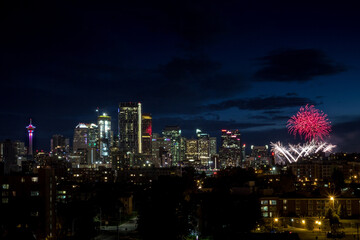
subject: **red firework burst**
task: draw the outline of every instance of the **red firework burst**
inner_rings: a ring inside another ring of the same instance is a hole
[[[312,105],[310,106],[306,105],[305,107],[301,107],[297,114],[293,116],[288,120],[287,125],[289,133],[295,136],[298,134],[306,140],[319,140],[319,139],[323,140],[324,137],[328,136],[331,131],[331,122],[327,119],[327,115],[321,111],[317,109]]]

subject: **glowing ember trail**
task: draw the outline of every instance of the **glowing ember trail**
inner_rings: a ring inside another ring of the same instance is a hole
[[[310,106],[306,105],[305,107],[301,107],[298,113],[289,119],[287,125],[290,134],[293,134],[294,136],[298,135],[308,141],[317,140],[323,140],[324,137],[328,136],[331,131],[331,126],[326,114],[321,111],[317,109],[312,105]]]

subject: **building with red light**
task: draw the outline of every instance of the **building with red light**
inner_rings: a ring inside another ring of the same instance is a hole
[[[150,157],[152,150],[151,152],[152,133],[152,117],[150,113],[146,113],[142,114],[142,146],[143,154],[145,155],[149,155]]]
[[[234,167],[241,166],[242,160],[242,154],[241,135],[239,131],[240,130],[228,130],[224,129],[220,131],[222,132],[221,136],[221,145],[219,151],[219,155],[222,168],[223,167]]]
[[[29,142],[28,151],[28,155],[32,156],[33,154],[33,137],[34,131],[36,127],[33,125],[32,124],[32,119],[30,119],[30,123],[26,128],[28,132]]]

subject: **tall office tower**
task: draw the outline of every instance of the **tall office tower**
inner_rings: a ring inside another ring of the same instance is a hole
[[[96,163],[99,158],[100,152],[99,147],[100,149],[99,138],[99,126],[93,123],[86,124],[87,128],[88,126],[88,131],[87,150],[87,161],[86,159],[87,164],[92,164]]]
[[[185,163],[183,162],[186,161],[186,139],[185,137],[181,137],[180,140],[180,159],[181,163]]]
[[[214,155],[217,154],[217,141],[216,137],[211,137],[209,138],[210,144],[210,155]]]
[[[150,155],[151,155],[151,151],[152,133],[152,119],[151,114],[148,113],[144,114],[146,113],[142,114],[142,150],[143,154]]]
[[[198,155],[200,162],[201,165],[205,167],[208,167],[210,163],[210,142],[208,138],[199,138],[198,141]]]
[[[26,151],[25,143],[17,140],[15,140],[14,142],[13,140],[13,145],[16,157],[18,167],[19,166],[21,166],[23,161],[27,160],[26,159],[25,155]]]
[[[271,161],[270,161],[271,159],[269,151],[269,147],[268,145],[262,146],[257,146],[251,145],[251,154],[249,158],[250,162],[250,164],[252,167],[259,168],[262,166],[266,165],[270,165]]]
[[[180,164],[181,162],[181,130],[179,126],[166,126],[163,131],[162,133],[165,138],[170,139],[171,143],[171,148],[172,162],[173,166],[176,166]]]
[[[32,156],[33,154],[33,137],[34,131],[36,127],[33,125],[32,124],[32,119],[30,119],[30,123],[26,128],[28,131],[29,138],[29,142],[28,155]]]
[[[198,140],[194,139],[187,139],[186,142],[186,161],[187,161],[191,164],[198,164]]]
[[[202,130],[198,129],[196,129],[196,132],[198,144],[198,160],[200,160],[200,162],[201,166],[205,167],[209,166],[210,156],[210,147],[209,134],[202,132]]]
[[[130,152],[130,153],[134,154],[138,153],[142,153],[142,108],[141,103],[129,102],[123,102],[119,103],[118,116],[119,138],[119,145],[120,151]]]
[[[14,149],[16,156],[25,156],[26,150],[25,143],[17,140],[16,140],[14,141],[13,142]]]
[[[152,143],[151,148],[152,146],[152,152],[153,164],[157,167],[170,167],[172,159],[171,158],[171,140],[167,138],[163,137],[160,137],[159,134],[155,133],[152,136]]]
[[[223,167],[234,166],[232,167],[239,166],[240,166],[242,158],[242,154],[241,139],[239,130],[234,130],[232,131],[223,129],[222,131],[221,140],[221,145],[219,153],[222,166]]]
[[[100,158],[104,160],[106,160],[110,155],[110,150],[112,138],[111,135],[111,117],[107,115],[104,113],[104,114],[99,116],[98,119],[99,139]]]
[[[88,127],[87,125],[83,123],[79,123],[75,128],[74,132],[73,145],[73,151],[74,153],[83,152],[86,150],[88,143]]]
[[[51,139],[51,151],[53,152],[57,149],[59,149],[63,151],[65,151],[66,146],[66,142],[65,142],[66,140],[64,136],[62,135],[61,135],[55,134],[57,135],[53,135]]]
[[[93,123],[89,123],[91,124],[86,124],[86,125],[88,129],[88,136],[87,147],[89,148],[93,148],[98,149],[99,145],[99,126]]]
[[[212,156],[216,154],[216,138],[214,137],[209,137],[211,136],[207,133],[201,131],[203,130],[198,129],[196,131],[198,142],[198,154],[200,162],[203,168],[204,167],[211,167],[214,165],[212,161]]]

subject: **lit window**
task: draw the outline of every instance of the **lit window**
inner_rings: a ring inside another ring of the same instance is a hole
[[[4,204],[8,203],[8,200],[10,199],[6,198],[2,198],[2,203]]]
[[[33,216],[39,216],[39,212],[35,211],[33,212],[31,212],[30,215]]]
[[[275,200],[270,200],[270,205],[276,205],[277,203],[277,201]]]
[[[32,177],[31,180],[33,182],[38,182],[38,177]]]
[[[262,206],[261,209],[261,211],[268,211],[268,206]]]
[[[9,184],[3,184],[2,187],[2,189],[9,189]]]
[[[268,204],[268,200],[262,200],[261,203],[261,205],[267,205]]]
[[[30,195],[33,196],[39,196],[39,191],[31,191]]]

